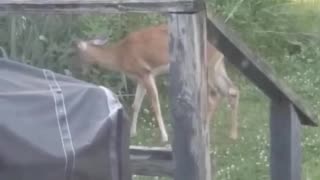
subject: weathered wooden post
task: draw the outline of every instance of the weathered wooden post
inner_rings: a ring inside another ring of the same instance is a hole
[[[300,123],[296,111],[294,107],[290,102],[286,100],[280,101],[272,100],[271,105],[270,128],[271,143],[270,162],[271,180],[301,180],[301,157],[300,134]]]
[[[205,122],[207,103],[207,73],[206,66],[207,62],[206,53],[206,43],[207,38],[206,27],[206,11],[204,10],[196,13],[186,14],[174,14],[170,15],[168,20],[170,32],[169,50],[170,52],[170,86],[169,91],[170,97],[171,115],[173,122],[173,158],[175,162],[174,180],[211,180],[211,170],[209,150],[209,129],[208,122]]]

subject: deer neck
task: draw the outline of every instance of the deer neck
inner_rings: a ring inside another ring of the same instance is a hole
[[[91,56],[93,61],[92,63],[100,67],[105,68],[112,71],[118,71],[119,69],[119,65],[120,63],[118,57],[118,52],[116,48],[112,46],[108,47],[104,47],[100,46],[102,47],[93,47],[90,51]]]

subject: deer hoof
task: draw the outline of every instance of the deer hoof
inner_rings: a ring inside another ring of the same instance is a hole
[[[236,132],[232,132],[230,135],[230,138],[234,140],[238,139],[238,134]]]
[[[168,142],[168,135],[162,135],[162,139],[161,137],[162,141],[163,142]]]
[[[170,149],[172,149],[171,144],[167,144],[163,147]]]
[[[135,130],[131,130],[130,135],[130,137],[135,137],[137,133],[136,132]]]

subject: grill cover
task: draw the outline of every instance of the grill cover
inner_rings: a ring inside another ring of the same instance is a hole
[[[124,180],[131,179],[128,166],[129,154],[129,145],[128,120],[121,104],[112,92],[106,88],[101,87],[47,70],[0,58],[0,180]]]

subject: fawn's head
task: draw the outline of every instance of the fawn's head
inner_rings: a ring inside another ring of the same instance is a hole
[[[104,46],[109,42],[109,38],[101,36],[99,36],[92,39],[88,40],[77,40],[76,43],[77,48],[81,51],[85,52],[91,50],[89,49],[95,47],[95,48],[99,47],[103,47]]]
[[[108,38],[100,36],[95,37],[95,38],[87,40],[80,39],[74,40],[73,45],[75,49],[77,58],[76,65],[81,72],[81,73],[86,74],[88,71],[88,66],[91,65],[97,64],[99,60],[100,52],[103,52],[104,50],[103,48],[107,45],[108,41]]]

